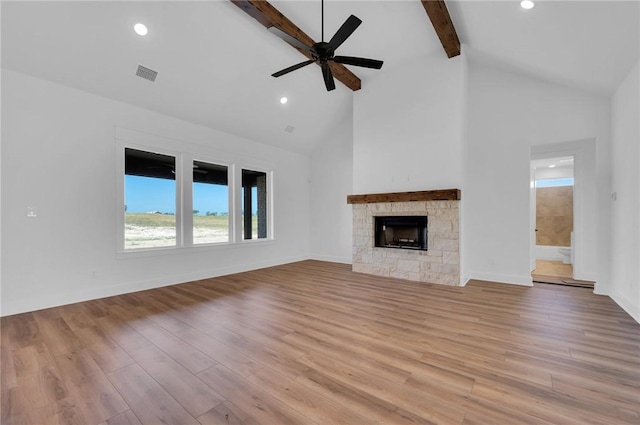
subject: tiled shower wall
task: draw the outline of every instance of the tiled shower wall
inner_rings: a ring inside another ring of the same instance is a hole
[[[536,233],[536,244],[547,246],[559,246],[566,247],[571,246],[570,234],[573,229],[573,186],[536,188],[536,227],[538,231]]]

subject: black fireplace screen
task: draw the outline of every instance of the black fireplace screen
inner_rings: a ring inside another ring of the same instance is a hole
[[[375,218],[375,246],[378,247],[404,249],[422,250],[427,251],[427,216],[379,216]]]

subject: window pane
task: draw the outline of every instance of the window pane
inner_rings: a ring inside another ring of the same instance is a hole
[[[126,148],[125,155],[125,249],[150,248],[176,246],[176,220],[175,216],[176,206],[175,157]]]
[[[226,166],[194,161],[193,170],[193,244],[199,244],[229,242],[229,224],[228,207],[229,203],[228,180],[228,171]]]
[[[548,179],[536,180],[535,187],[548,187],[569,186],[574,186],[574,178],[560,178],[558,179]]]
[[[262,172],[242,169],[242,226],[244,239],[260,239],[267,238],[268,234],[267,223],[267,188],[266,173]]]

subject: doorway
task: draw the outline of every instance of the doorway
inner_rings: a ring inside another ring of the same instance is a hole
[[[532,275],[560,278],[573,278],[573,219],[574,204],[573,197],[574,174],[573,170],[574,156],[564,156],[533,160],[530,162],[534,173],[535,209],[535,268],[532,272]]]
[[[533,234],[531,273],[533,282],[576,286],[593,287],[595,282],[575,280],[574,269],[576,245],[574,241],[575,204],[574,181],[574,155],[563,155],[531,159],[531,215]]]

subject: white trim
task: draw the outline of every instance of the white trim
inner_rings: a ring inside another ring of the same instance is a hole
[[[637,322],[640,323],[640,305],[635,303],[624,295],[614,290],[610,295],[610,299],[611,298]]]
[[[347,264],[351,265],[352,263],[352,257],[333,256],[329,255],[314,255],[312,254],[310,259],[319,261],[323,261],[336,263]]]

